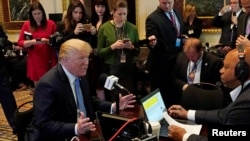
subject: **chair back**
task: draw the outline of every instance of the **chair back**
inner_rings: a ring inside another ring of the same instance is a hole
[[[33,107],[33,101],[28,101],[24,103],[19,106],[16,110],[14,114],[15,131],[17,135],[18,139],[18,141],[27,141],[26,136],[25,136],[28,129],[32,121],[33,117],[34,108]],[[30,104],[32,105],[27,105]]]
[[[223,107],[224,99],[224,97],[223,90],[219,87],[213,84],[207,83],[195,83],[197,84],[192,84],[188,86],[184,92],[182,93],[182,97],[181,102],[182,106],[187,109],[202,110],[208,110],[219,109]]]

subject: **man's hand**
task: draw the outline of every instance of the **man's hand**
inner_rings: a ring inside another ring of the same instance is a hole
[[[186,132],[187,131],[183,128],[175,125],[169,125],[168,128],[168,137],[174,140],[175,141],[182,141],[182,139],[184,135]]]
[[[250,47],[250,40],[248,40],[248,38],[244,36],[241,35],[237,38],[236,43],[237,47],[238,45],[242,45],[244,47]]]
[[[95,124],[92,122],[91,122],[89,118],[85,117],[85,116],[83,112],[80,112],[80,116],[77,122],[77,129],[78,135],[81,134],[85,134],[89,132],[90,131],[95,131],[96,129]]]
[[[122,96],[120,95],[119,109],[122,110],[129,108],[134,108],[134,103],[136,102],[135,98],[136,96],[132,94],[127,94],[129,95]],[[116,110],[116,103],[113,103],[112,110],[114,113]]]
[[[157,42],[157,37],[156,39],[155,35],[152,35],[148,37],[149,43],[149,44],[153,49],[154,47],[155,46]]]
[[[187,112],[182,106],[178,105],[173,105],[169,108],[168,109],[169,115],[175,118],[178,118],[187,119]]]

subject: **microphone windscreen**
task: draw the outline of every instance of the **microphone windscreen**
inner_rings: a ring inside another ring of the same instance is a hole
[[[99,76],[99,86],[103,88],[105,84],[106,80],[108,76],[107,74],[103,73]]]
[[[209,43],[207,42],[204,44],[208,47],[209,47]]]

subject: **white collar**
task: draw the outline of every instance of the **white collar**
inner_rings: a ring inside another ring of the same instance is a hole
[[[240,84],[239,86],[232,90],[230,93],[231,98],[233,102],[234,102],[239,95],[241,91],[242,87]],[[244,82],[243,87],[244,89],[250,82],[250,80],[246,80],[248,81]]]
[[[62,67],[65,73],[68,78],[70,83],[73,84],[74,84],[74,82],[77,77],[76,77],[67,70],[63,65],[62,63]]]

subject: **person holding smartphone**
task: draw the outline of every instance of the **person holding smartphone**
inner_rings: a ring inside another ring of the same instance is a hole
[[[25,22],[24,23],[20,32],[18,42],[18,46],[28,49],[27,50],[28,55],[27,60],[27,77],[34,82],[35,87],[36,86],[38,81],[42,75],[43,75],[54,66],[57,64],[57,58],[55,50],[49,44],[49,38],[56,30],[56,24],[51,20],[47,20],[46,14],[44,9],[41,3],[39,2],[32,2],[29,13],[29,20]]]
[[[104,59],[104,71],[106,74],[113,75],[119,77],[119,83],[128,89],[130,92],[135,93],[136,83],[136,67],[135,62],[140,50],[138,45],[139,39],[138,31],[135,25],[127,21],[128,7],[126,0],[118,0],[113,3],[112,12],[113,19],[103,24],[99,29],[97,39],[98,37],[97,48],[97,53],[100,57]]]
[[[93,37],[92,36],[96,34],[96,29],[91,23],[89,18],[86,14],[84,5],[83,5],[82,1],[78,0],[73,0],[69,3],[66,15],[63,21],[63,26],[62,24],[63,29],[58,31],[62,36],[62,38],[57,42],[56,46],[60,47],[61,44],[66,41],[73,38],[77,38],[87,42],[90,43]]]
[[[91,45],[93,49],[93,53],[90,54],[91,61],[89,64],[88,75],[90,87],[91,92],[96,94],[97,97],[104,100],[104,99],[109,100],[110,100],[110,94],[104,94],[109,92],[107,90],[106,92],[102,85],[99,84],[99,78],[101,74],[103,71],[103,59],[98,56],[97,53],[97,34],[99,29],[103,24],[111,19],[111,17],[109,9],[107,0],[93,0],[92,7],[92,12],[91,21],[92,25],[96,28],[97,32],[93,37],[91,43]]]

